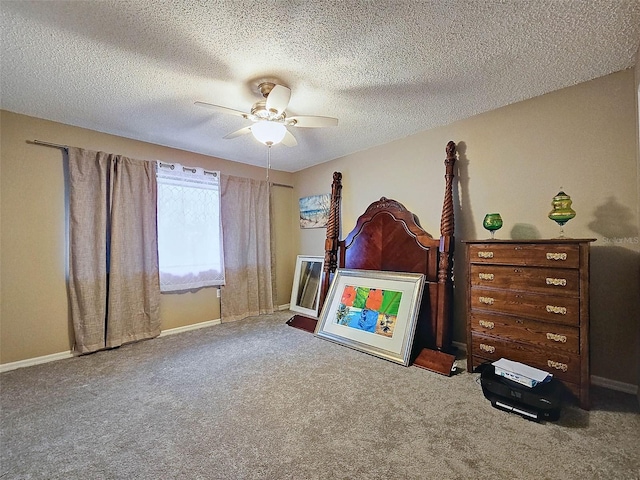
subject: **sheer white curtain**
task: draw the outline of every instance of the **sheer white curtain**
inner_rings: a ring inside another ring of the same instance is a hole
[[[194,167],[185,167],[176,163],[172,164],[159,162],[157,166],[158,196],[158,251],[160,271],[160,287],[163,292],[184,290],[225,284],[224,269],[220,204],[220,174],[216,171],[209,171]]]
[[[75,337],[75,350],[80,353],[87,353],[133,341],[154,337],[160,334],[159,302],[160,298],[157,252],[156,217],[156,184],[155,165],[150,162],[132,159],[117,155],[69,147],[69,286],[70,308]]]
[[[226,286],[222,288],[221,301],[221,321],[227,322],[274,311],[274,282],[272,266],[272,260],[269,187],[267,182],[232,176],[222,175],[222,187],[221,198]]]

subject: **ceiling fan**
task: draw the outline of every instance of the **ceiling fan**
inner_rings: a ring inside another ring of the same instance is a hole
[[[215,110],[224,113],[240,116],[253,122],[253,124],[228,134],[223,138],[230,139],[246,134],[252,133],[256,139],[269,146],[279,143],[292,147],[297,145],[296,139],[286,127],[316,128],[334,126],[338,124],[338,118],[319,116],[287,116],[286,111],[291,95],[291,91],[288,87],[265,81],[258,85],[259,91],[264,98],[253,104],[249,113],[244,112],[226,107],[199,101],[195,102],[196,105]]]

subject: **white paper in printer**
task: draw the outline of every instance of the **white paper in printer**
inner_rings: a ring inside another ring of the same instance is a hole
[[[542,370],[517,362],[502,358],[501,359],[492,363],[495,369],[495,374],[509,379],[526,386],[533,387],[544,382],[550,381],[553,375]]]

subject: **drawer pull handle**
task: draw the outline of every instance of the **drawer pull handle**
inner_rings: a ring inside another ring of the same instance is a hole
[[[565,307],[560,306],[546,305],[546,311],[549,313],[565,315],[567,314],[567,308]]]
[[[547,260],[551,260],[562,261],[567,260],[567,253],[563,253],[547,252],[546,255]]]
[[[480,303],[488,305],[493,305],[494,303],[494,298],[490,297],[480,296],[478,299]]]
[[[494,274],[492,273],[479,273],[479,276],[480,280],[484,280],[493,281],[494,279]]]
[[[554,313],[560,315],[566,315],[567,313],[567,307],[558,307],[554,305],[547,305],[547,313]]]
[[[483,327],[487,328],[488,329],[493,329],[495,325],[494,326],[494,322],[492,322],[484,320],[479,320],[479,324]]]
[[[481,350],[488,353],[494,353],[495,351],[495,347],[481,343],[479,346],[480,350]]]
[[[478,252],[478,258],[490,259],[494,257],[494,253],[491,251],[482,251]]]
[[[567,285],[567,280],[563,278],[555,278],[547,277],[546,280],[546,284],[548,285],[561,286],[563,287]]]
[[[565,372],[568,370],[568,365],[563,363],[557,362],[552,360],[548,360],[547,363],[548,367]]]
[[[564,335],[557,334],[551,333],[547,333],[546,336],[547,339],[550,340],[562,343],[566,343],[568,338]]]

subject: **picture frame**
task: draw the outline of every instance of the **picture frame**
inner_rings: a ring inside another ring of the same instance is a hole
[[[345,269],[338,269],[331,283],[315,332],[317,336],[340,344],[405,366],[409,364],[425,280],[424,274]]]
[[[325,228],[328,223],[331,200],[331,195],[328,193],[325,194],[315,195],[304,197],[299,199],[299,210],[300,228],[304,229],[313,228]]]
[[[324,262],[324,257],[320,256],[315,256],[297,255],[296,264],[289,309],[309,316],[318,317],[319,305],[319,295]]]

